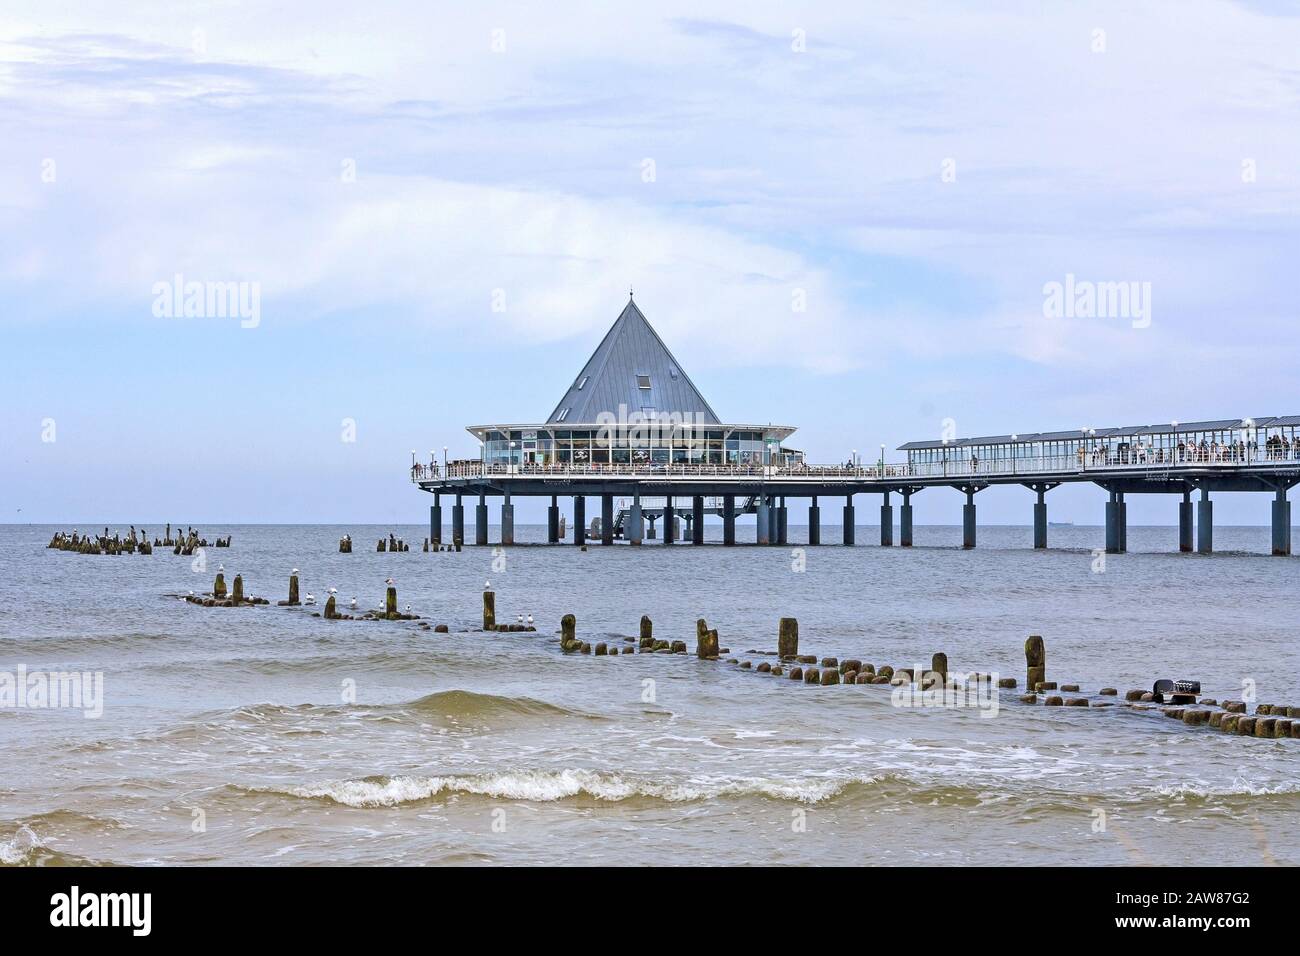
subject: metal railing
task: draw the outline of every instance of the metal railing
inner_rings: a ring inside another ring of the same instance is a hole
[[[1217,450],[1188,449],[1183,455],[1158,448],[1117,454],[1107,451],[1070,455],[1009,459],[964,459],[925,463],[897,463],[881,465],[742,465],[687,463],[555,464],[460,462],[412,466],[412,482],[485,478],[584,478],[627,477],[696,479],[700,478],[782,480],[876,481],[894,479],[949,479],[1066,476],[1118,472],[1176,473],[1212,467],[1218,469],[1300,468],[1300,450],[1229,448]]]

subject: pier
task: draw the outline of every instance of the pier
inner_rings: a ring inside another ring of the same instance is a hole
[[[1213,553],[1213,495],[1252,492],[1271,495],[1272,555],[1291,555],[1291,508],[1287,491],[1300,480],[1300,414],[905,442],[902,460],[866,462],[815,465],[786,444],[795,427],[722,423],[631,299],[548,419],[541,424],[491,424],[467,428],[483,444],[479,459],[417,463],[412,453],[411,482],[435,497],[430,512],[430,541],[443,542],[442,498],[452,499],[451,544],[465,542],[465,502],[475,503],[474,544],[488,545],[488,498],[501,499],[501,545],[513,544],[513,500],[518,497],[548,497],[548,542],[560,544],[560,498],[572,501],[572,544],[627,542],[637,546],[662,534],[663,544],[703,544],[705,515],[723,518],[723,545],[737,545],[736,517],[755,515],[755,544],[786,545],[789,506],[806,501],[809,545],[821,545],[821,499],[842,501],[842,545],[855,545],[855,500],[860,495],[879,496],[880,545],[895,545],[894,494],[900,499],[897,546],[910,547],[913,540],[913,495],[931,488],[964,495],[962,547],[977,547],[977,493],[995,485],[1021,485],[1033,494],[1033,548],[1048,548],[1048,492],[1066,483],[1092,483],[1104,490],[1105,550],[1113,554],[1127,551],[1126,495],[1156,494],[1176,496],[1180,551]],[[599,517],[586,520],[588,497],[599,499]]]

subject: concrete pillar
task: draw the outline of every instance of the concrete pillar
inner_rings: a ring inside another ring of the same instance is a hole
[[[605,494],[601,496],[601,537],[602,545],[609,545],[613,543],[614,526],[613,495]]]
[[[481,494],[479,498],[479,502],[476,507],[476,545],[488,545],[488,515],[485,495]]]
[[[1034,525],[1033,544],[1033,549],[1047,549],[1047,506],[1045,500],[1045,490],[1041,485],[1034,489],[1038,497],[1033,508]]]
[[[1111,490],[1110,497],[1105,506],[1105,553],[1119,553],[1120,549],[1119,514],[1119,506],[1117,493]]]
[[[573,544],[580,546],[585,546],[586,538],[585,497],[577,494],[573,500],[574,525],[573,530]],[[606,526],[602,526],[602,535],[606,534]]]
[[[771,526],[767,496],[763,496],[758,499],[757,510],[757,522],[756,543],[762,545],[770,544],[771,539]]]
[[[846,546],[852,546],[855,542],[855,514],[852,495],[847,495],[845,505],[843,511],[843,544]]]
[[[1204,554],[1209,554],[1213,552],[1213,530],[1212,507],[1208,489],[1201,487],[1201,499],[1197,504],[1197,552]]]
[[[882,547],[893,545],[893,509],[890,503],[890,491],[884,491],[882,498],[882,503],[880,511],[880,543]]]
[[[629,528],[625,531],[625,538],[633,545],[638,546],[642,544],[644,536],[644,522],[639,493],[635,493],[628,517]]]
[[[657,536],[656,519],[653,515],[645,517],[646,526],[645,535],[646,540],[655,540]]]
[[[558,542],[559,538],[559,512],[557,496],[553,495],[547,513],[548,543],[554,544]]]
[[[1122,492],[1117,494],[1118,512],[1118,517],[1119,549],[1120,553],[1126,553],[1127,549],[1127,506]]]
[[[820,510],[817,496],[813,496],[808,512],[808,543],[811,545],[820,545]]]
[[[514,545],[513,506],[509,492],[505,492],[501,509],[501,545]]]
[[[700,545],[704,544],[704,505],[703,496],[693,496],[692,507],[692,517],[690,523],[690,528],[693,544]]]
[[[1190,491],[1184,491],[1182,500],[1179,505],[1179,552],[1193,552],[1193,508]]]
[[[787,518],[788,514],[785,498],[782,496],[777,515],[777,543],[784,546],[788,544],[788,522]]]
[[[976,545],[976,507],[974,501],[975,490],[966,490],[967,500],[963,507],[963,549],[973,549]]]
[[[735,537],[735,495],[723,495],[723,501],[724,545],[734,546],[736,542]]]
[[[911,493],[904,491],[903,496],[903,503],[900,509],[900,547],[909,547],[913,546],[913,513],[910,501]]]
[[[663,515],[663,539],[665,546],[674,543],[676,535],[675,522],[675,513],[671,494],[665,500],[665,505]]]
[[[1276,491],[1275,499],[1272,503],[1272,554],[1276,556],[1283,556],[1291,554],[1291,511],[1286,488],[1281,488]]]
[[[768,544],[779,544],[779,510],[776,497],[773,496],[768,499]]]
[[[440,545],[442,532],[442,511],[439,494],[435,493],[434,503],[431,507],[430,512],[430,541],[431,545]]]
[[[457,546],[464,545],[464,508],[461,494],[457,492],[455,503],[452,509],[452,544]]]

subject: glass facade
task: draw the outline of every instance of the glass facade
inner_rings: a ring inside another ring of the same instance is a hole
[[[762,431],[729,429],[725,426],[713,427],[645,424],[621,428],[566,429],[554,426],[533,429],[487,430],[483,444],[483,461],[490,465],[513,463],[542,465],[563,464],[591,465],[608,464],[723,464],[759,466],[782,461],[783,452],[778,438],[764,436]]]

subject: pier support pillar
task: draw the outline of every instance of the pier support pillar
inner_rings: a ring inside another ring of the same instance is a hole
[[[605,493],[601,498],[601,540],[603,546],[613,544],[614,530],[613,496]]]
[[[848,494],[843,511],[843,545],[852,547],[855,543],[855,512],[853,504],[853,496]]]
[[[1118,511],[1118,519],[1119,549],[1120,553],[1127,553],[1127,507],[1122,491],[1117,495]]]
[[[553,495],[547,513],[548,543],[554,544],[558,542],[559,538],[559,511],[557,497]]]
[[[1045,489],[1040,485],[1034,489],[1037,495],[1037,499],[1033,509],[1034,528],[1033,535],[1033,549],[1046,549],[1048,528],[1047,507],[1045,500]]]
[[[1197,504],[1197,552],[1204,554],[1209,554],[1213,552],[1213,530],[1212,507],[1208,489],[1202,487],[1201,492],[1201,497]]]
[[[782,496],[780,505],[777,512],[777,532],[776,543],[783,546],[788,544],[788,533],[787,508],[785,498]]]
[[[724,545],[734,546],[736,542],[735,529],[735,495],[723,495],[723,529]]]
[[[441,546],[442,524],[442,509],[439,495],[435,492],[435,503],[431,506],[430,513],[430,544],[436,546]]]
[[[646,526],[645,537],[646,540],[656,540],[657,533],[656,526],[656,518],[653,515],[645,517]]]
[[[808,512],[808,541],[809,545],[820,545],[820,510],[817,496],[813,496]]]
[[[510,495],[507,491],[504,495],[501,507],[501,545],[514,545],[513,507]]]
[[[638,546],[642,544],[644,536],[644,522],[639,493],[635,493],[628,517],[629,526],[624,535],[631,545]]]
[[[1182,500],[1179,505],[1179,552],[1192,552],[1194,548],[1193,541],[1193,507],[1190,491],[1184,491]]]
[[[903,492],[903,503],[900,509],[900,547],[913,547],[913,513],[910,501],[911,492]]]
[[[1286,488],[1279,488],[1276,492],[1275,499],[1272,503],[1272,554],[1276,556],[1283,556],[1291,554],[1291,509]]]
[[[963,539],[962,548],[967,549],[972,549],[976,547],[976,506],[974,502],[975,491],[967,488],[966,492],[967,500],[963,507]]]
[[[1110,496],[1105,505],[1105,553],[1120,553],[1120,538],[1119,525],[1120,521],[1118,497],[1116,492],[1110,490]]]
[[[464,542],[464,507],[461,494],[458,493],[452,509],[452,544],[455,546],[463,546]]]
[[[671,495],[665,499],[665,505],[663,513],[663,541],[665,545],[673,544],[676,536],[675,521],[675,511],[673,505],[673,499]]]
[[[586,497],[579,495],[574,497],[573,502],[574,525],[573,530],[573,545],[585,546],[586,537],[585,498]],[[602,523],[602,537],[606,532],[607,523]]]
[[[880,545],[884,547],[893,546],[893,508],[890,502],[890,492],[884,491],[880,513]]]
[[[476,509],[475,520],[476,518],[476,536],[475,541],[476,545],[481,545],[486,546],[488,543],[488,512],[486,502],[486,496],[481,494]]]
[[[693,496],[692,505],[692,516],[690,529],[692,537],[692,544],[700,545],[704,544],[704,503],[703,496]]]
[[[759,498],[757,506],[757,520],[756,543],[762,545],[770,544],[771,538],[771,527],[770,510],[766,496]]]

